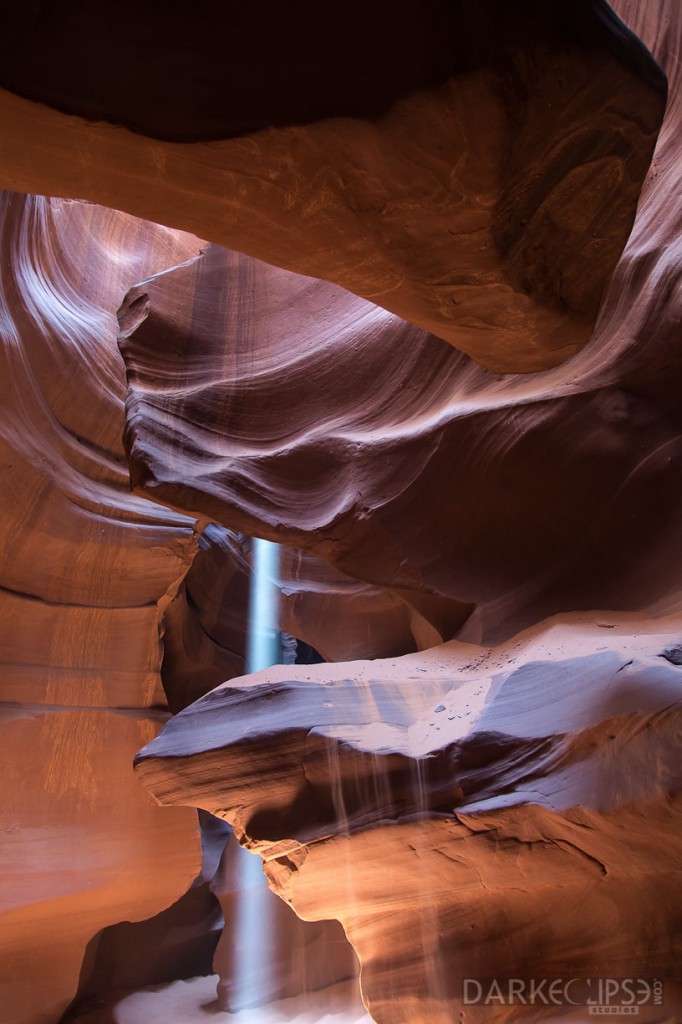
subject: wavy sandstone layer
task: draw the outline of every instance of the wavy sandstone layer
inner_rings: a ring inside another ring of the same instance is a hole
[[[187,33],[185,6],[166,4],[161,36],[156,9],[122,0],[104,10],[106,31],[91,6],[60,4],[38,14],[7,12],[1,18],[4,86],[74,114],[61,113],[7,92],[0,93],[0,125],[6,139],[0,175],[3,188],[83,198],[177,227],[291,270],[335,282],[428,330],[497,371],[531,371],[558,364],[581,348],[590,336],[601,297],[628,235],[665,103],[665,82],[647,52],[600,0],[484,2],[457,0],[399,5],[387,17],[359,2],[333,9],[298,5],[283,19],[278,5],[257,6],[250,15],[231,5],[208,4]]]
[[[659,54],[670,73],[670,102],[632,234],[609,289],[590,345],[561,368],[530,376],[490,374],[421,330],[329,284],[305,279],[212,246],[196,261],[141,285],[130,294],[121,315],[129,380],[128,437],[134,482],[157,499],[323,555],[345,573],[398,593],[446,638],[466,624],[465,638],[495,640],[560,609],[599,607],[669,611],[679,607],[679,561],[682,543],[678,505],[681,489],[679,389],[682,369],[677,338],[680,318],[680,99],[678,70],[670,58],[680,30],[675,11],[663,8]]]
[[[365,997],[379,1021],[452,1021],[453,1006],[473,1021],[516,1019],[517,1012],[458,1006],[463,978],[648,974],[666,977],[666,1006],[642,1011],[644,1020],[675,1021],[680,1016],[679,939],[679,616],[656,622],[610,614],[553,628],[546,636],[492,650],[453,645],[390,663],[273,671],[222,687],[175,719],[161,739],[140,755],[139,769],[159,799],[197,804],[228,818],[265,861],[272,885],[306,917],[339,916],[359,953]],[[137,290],[139,327],[126,342],[131,382],[130,419],[137,478],[163,499],[263,532],[322,549],[347,570],[394,586],[412,559],[425,574],[409,580],[414,591],[468,578],[495,600],[475,602],[484,635],[495,636],[557,607],[621,606],[660,613],[679,610],[679,473],[680,171],[679,12],[665,3],[636,24],[671,74],[671,100],[636,224],[588,350],[559,370],[529,378],[492,377],[455,356],[441,378],[456,389],[464,375],[466,399],[412,406],[381,382],[396,357],[357,373],[359,400],[374,388],[375,403],[364,401],[363,438],[342,404],[313,429],[276,432],[288,419],[274,402],[267,350],[290,351],[279,310],[299,288],[327,308],[342,296],[211,251],[183,275],[208,275],[233,260],[251,297],[268,294],[269,308],[249,334],[232,332],[229,308],[201,316],[180,332],[194,390],[146,387],[161,321],[173,275]],[[325,346],[325,318],[318,315],[316,336],[299,317],[290,336],[309,340],[305,373],[288,361],[291,410],[314,405],[318,349]],[[399,502],[415,471],[395,439],[436,437],[411,504]],[[395,458],[382,479],[382,499],[342,504],[376,476],[365,469],[372,444]],[[335,470],[320,481],[321,456],[288,504],[274,497],[318,449],[336,459]],[[202,374],[211,346],[205,322],[228,339],[212,391]],[[230,403],[231,366],[241,358],[252,380],[237,417]],[[426,487],[450,424],[469,419],[468,446],[453,444]],[[394,321],[389,326],[420,344],[419,371],[439,375],[423,357],[431,340]],[[378,413],[400,404],[399,428],[381,442]],[[194,448],[206,452],[202,467],[186,476],[177,454]],[[448,525],[468,538],[448,563]],[[386,558],[385,537],[398,534],[403,560]],[[383,314],[366,310],[374,338],[389,327]],[[551,1008],[527,1012],[525,1019],[553,1019]],[[251,453],[244,438],[260,436],[260,451]],[[317,521],[321,483],[328,504]],[[418,561],[418,538],[433,561]],[[446,464],[457,478],[448,490]],[[464,604],[471,593],[448,593]]]
[[[272,669],[224,684],[174,718],[137,759],[138,774],[161,803],[197,805],[231,822],[245,843],[262,856],[271,886],[306,919],[339,918],[361,960],[363,998],[380,1024],[491,1021],[490,1008],[462,1004],[463,978],[643,977],[651,974],[668,980],[666,1014],[682,1009],[674,987],[682,951],[680,901],[682,895],[679,744],[682,727],[682,653],[679,617],[655,623],[609,616],[597,622],[554,620],[493,650],[454,643],[392,661]],[[517,1010],[499,1010],[496,1021],[517,1020]],[[527,1019],[555,1019],[553,1007]]]
[[[1,670],[0,757],[3,788],[0,912],[1,997],[3,1021],[54,1024],[87,977],[86,946],[94,959],[102,927],[152,917],[179,898],[197,873],[200,859],[195,821],[189,811],[161,812],[133,780],[129,765],[135,750],[154,735],[169,716],[160,679],[159,615],[191,561],[195,545],[191,520],[130,494],[122,438],[125,379],[116,348],[115,311],[131,282],[197,252],[197,240],[98,207],[6,194],[1,198],[2,308],[0,359],[0,461],[2,465],[0,561]]]
[[[493,376],[430,335],[339,289],[212,247],[200,258],[131,290],[120,316],[129,382],[127,436],[133,482],[142,494],[248,532],[267,536],[331,560],[344,573],[393,591],[447,639],[465,624],[469,639],[502,637],[564,607],[675,608],[678,604],[682,527],[678,513],[682,468],[679,425],[671,413],[680,385],[680,367],[673,362],[661,376],[658,363],[669,355],[676,332],[675,318],[647,322],[646,344],[623,354],[617,338],[599,337],[566,368],[530,377]],[[630,335],[638,320],[634,312],[622,331]]]
[[[201,883],[180,899],[200,869],[200,846],[195,816],[184,812],[162,813],[133,779],[130,766],[135,751],[155,734],[173,711],[243,670],[249,574],[248,541],[214,525],[198,536],[195,521],[131,494],[123,446],[125,374],[116,343],[116,309],[133,280],[175,264],[199,250],[199,240],[95,206],[7,194],[2,199],[3,288],[1,441],[5,473],[0,503],[4,539],[0,561],[2,704],[3,829],[1,904],[3,1022],[53,1022],[76,995],[73,1020],[114,991],[187,976],[209,969],[221,922],[219,901],[230,919],[215,961],[231,971],[236,880],[225,835],[205,844]],[[357,581],[345,580],[322,563],[291,550],[285,603],[300,634],[332,652],[373,654],[415,648],[405,604]],[[281,967],[264,966],[262,987],[276,997],[353,975],[356,965],[338,926],[304,926],[275,896]],[[352,617],[374,610],[373,621],[384,627],[354,637]]]
[[[196,804],[229,819],[266,861],[272,887],[305,918],[342,920],[362,962],[364,991],[377,1022],[449,1024],[465,976],[585,973],[665,977],[666,1005],[638,1019],[675,1024],[680,1019],[679,780],[682,309],[682,14],[675,0],[615,3],[669,76],[668,107],[640,197],[664,103],[661,79],[648,56],[602,3],[441,4],[400,9],[375,63],[379,16],[340,77],[337,62],[367,5],[346,5],[314,68],[299,67],[288,91],[270,51],[311,42],[245,8],[230,60],[208,15],[188,34],[182,5],[168,4],[165,36],[153,10],[120,2],[112,8],[35,4],[0,15],[4,83],[17,92],[0,92],[0,186],[109,203],[127,215],[76,201],[3,196],[0,383],[0,569],[3,801],[0,907],[2,1010],[10,1024],[54,1024],[78,989],[82,1001],[203,970],[218,914],[208,879],[230,915],[235,881],[223,832],[204,844],[203,884],[180,899],[199,867],[197,825],[189,811],[156,807],[132,778],[129,760],[169,716],[242,669],[250,532],[284,542],[282,624],[333,661],[383,656],[384,662],[289,668],[231,683],[183,711],[141,756],[139,772],[163,801]],[[137,494],[131,494],[123,442],[125,379],[115,340],[117,308],[128,372],[127,443]],[[270,41],[260,53],[277,93],[243,41],[254,22]],[[131,213],[192,231],[246,253],[239,255],[134,218]],[[333,939],[348,974],[344,939],[316,923],[306,935]],[[218,959],[224,988],[230,975],[230,925]],[[183,79],[167,48],[180,46],[190,86],[181,105]],[[198,37],[221,55],[197,71]],[[532,629],[548,614],[589,610],[551,622],[541,635]],[[465,1021],[491,1022],[491,1008],[466,1010]]]

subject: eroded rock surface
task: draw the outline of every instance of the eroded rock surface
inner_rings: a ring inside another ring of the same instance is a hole
[[[557,371],[525,377],[492,375],[436,338],[342,290],[212,247],[201,258],[132,289],[121,312],[122,348],[128,371],[127,436],[133,482],[142,494],[330,559],[342,572],[389,590],[434,629],[434,644],[465,628],[467,638],[495,640],[565,607],[675,608],[678,602],[682,528],[678,511],[682,469],[679,415],[671,412],[681,383],[674,314],[654,320],[656,299],[645,293],[618,335],[598,334],[585,353]],[[631,332],[639,327],[640,347],[633,347]],[[671,282],[679,276],[679,264],[670,264]],[[662,374],[659,362],[672,359]]]
[[[280,628],[291,637],[309,644],[324,660],[334,662],[366,657],[396,656],[439,643],[453,631],[453,619],[448,620],[449,606],[425,595],[409,595],[412,602],[425,608],[426,618],[405,597],[345,576],[319,556],[293,548],[283,548],[280,553],[278,577],[272,581],[280,589]],[[172,711],[179,711],[223,681],[245,673],[248,598],[251,575],[251,539],[213,523],[206,526],[198,539],[198,549],[190,568],[164,614],[164,654],[162,672],[164,686]],[[454,625],[460,621],[455,608]]]
[[[140,771],[162,800],[201,806],[233,821],[243,839],[264,857],[273,888],[305,918],[341,920],[362,959],[365,996],[379,1022],[450,1022],[465,974],[652,973],[666,978],[665,1024],[679,1020],[679,773],[681,265],[680,64],[682,18],[675,2],[621,3],[616,6],[652,49],[670,78],[669,104],[629,241],[604,292],[628,232],[660,118],[664,92],[649,59],[601,4],[450,5],[477,29],[462,36],[476,66],[452,68],[430,58],[450,52],[452,22],[418,39],[422,61],[372,67],[385,92],[365,108],[318,90],[319,109],[235,110],[204,106],[200,90],[173,122],[183,141],[155,139],[168,93],[133,103],[136,122],[115,102],[130,87],[85,45],[77,6],[19,10],[4,36],[6,75],[30,69],[32,99],[0,92],[1,185],[99,201],[230,244],[245,256],[210,247],[196,259],[198,240],[87,205],[8,196],[3,224],[2,585],[7,837],[3,855],[3,1008],[13,1023],[52,1024],[92,966],[82,950],[108,924],[158,914],[180,895],[197,869],[196,830],[189,812],[156,808],[127,774],[133,749],[152,737],[167,714],[159,676],[159,626],[165,608],[167,689],[178,708],[240,667],[245,560],[232,530],[286,541],[285,602],[288,627],[332,658],[391,654],[384,664],[288,669],[228,685],[186,710],[140,760]],[[450,637],[492,643],[557,611],[603,607],[633,610],[625,619],[606,611],[495,648],[436,644]],[[122,319],[130,385],[128,436],[135,485],[174,511],[129,493],[122,440],[124,381],[114,344],[114,313],[127,289]],[[73,40],[92,66],[91,108],[80,106],[79,68],[52,30]],[[604,294],[591,343],[561,367],[527,377],[484,370],[441,339],[505,373],[554,366],[585,343]],[[147,60],[149,35],[120,22],[108,42],[121,32]],[[198,547],[192,521],[197,513],[218,520]],[[154,32],[147,72],[152,81],[165,41]],[[27,51],[26,16],[48,50]],[[72,78],[65,94],[48,81],[55,67]],[[490,1009],[468,1009],[466,1020],[490,1021]],[[255,257],[322,279],[315,281],[258,262]],[[503,19],[492,33],[485,18],[494,7]],[[230,877],[218,895],[231,905]]]
[[[682,723],[682,670],[666,654],[682,626],[679,618],[657,622],[623,620],[610,616],[597,621],[553,620],[503,646],[489,650],[455,643],[393,661],[360,662],[353,665],[275,668],[223,685],[174,718],[137,759],[137,771],[160,802],[200,806],[230,821],[252,849],[261,854],[272,886],[305,918],[340,918],[361,960],[363,996],[378,1022],[489,1021],[490,1007],[462,1004],[463,978],[660,977],[668,982],[666,1014],[679,1012],[680,859],[679,746]],[[517,1019],[517,1009],[498,1010],[497,1021]],[[527,1019],[553,1019],[552,1006]]]
[[[492,642],[561,609],[605,607],[671,612],[680,606],[680,423],[681,221],[680,162],[679,10],[666,4],[636,22],[670,75],[670,101],[632,234],[606,294],[592,342],[561,368],[529,376],[491,374],[411,325],[326,283],[311,281],[212,247],[196,262],[140,286],[129,296],[122,316],[129,378],[128,440],[135,483],[160,500],[212,516],[231,527],[267,536],[328,557],[341,570],[399,595],[441,635]]]
[[[130,494],[121,439],[125,380],[116,345],[116,307],[133,280],[178,262],[197,250],[198,240],[95,207],[35,197],[2,196],[2,309],[0,359],[0,521],[0,591],[2,692],[0,696],[0,756],[3,785],[0,866],[0,988],[3,1020],[19,1024],[55,1024],[87,975],[86,948],[107,925],[152,917],[178,899],[196,875],[201,857],[193,812],[163,813],[136,784],[129,763],[140,743],[152,738],[169,716],[160,678],[160,613],[192,559],[195,543],[191,520]]]
[[[169,719],[167,696],[173,710],[202,695],[220,680],[241,674],[248,589],[248,543],[215,526],[197,540],[195,520],[131,494],[123,444],[125,372],[116,344],[116,309],[132,281],[181,262],[199,250],[199,240],[95,206],[7,194],[2,199],[3,284],[1,441],[4,454],[0,512],[4,526],[0,568],[2,695],[2,766],[7,785],[3,806],[2,887],[3,1021],[53,1023],[76,997],[67,1019],[78,1019],[117,989],[169,980],[209,969],[221,916],[218,897],[230,912],[235,879],[215,867],[183,898],[200,867],[199,833],[193,812],[161,812],[133,779],[131,757]],[[339,925],[306,927],[282,904],[282,969],[270,977],[273,996],[351,976],[356,967]],[[408,640],[410,611],[366,584],[342,579],[316,560],[290,552],[290,608],[303,599],[313,641],[334,614],[334,593],[323,581],[335,579],[337,587],[398,610]],[[295,936],[310,947],[308,962],[298,953],[299,973],[289,982],[285,955]],[[338,640],[328,639],[329,650],[376,652],[338,631]],[[189,589],[192,615],[201,606],[213,621],[176,617]],[[403,649],[390,621],[386,628],[395,649]],[[233,921],[224,941],[234,940]],[[163,666],[161,632],[167,639]]]
[[[185,7],[170,4],[159,36],[156,10],[121,0],[106,12],[106,32],[90,8],[56,5],[35,16],[14,12],[3,15],[3,84],[31,100],[4,91],[0,96],[0,124],[6,137],[0,180],[4,188],[83,198],[177,227],[291,270],[335,282],[450,342],[496,371],[536,370],[558,364],[588,341],[602,294],[630,230],[641,183],[648,167],[665,100],[664,80],[644,49],[602,2],[521,0],[513,5],[438,0],[370,10],[360,2],[314,12],[298,4],[283,17],[277,5],[257,6],[250,15],[230,5],[206,4],[191,33],[185,31]],[[165,60],[166,45],[178,46],[182,59]],[[33,99],[71,112],[58,113]]]
[[[221,1010],[238,1014],[244,1007],[245,994],[251,993],[250,1012],[260,1018],[264,1005],[282,999],[304,995],[313,1008],[316,1003],[315,993],[320,993],[320,1004],[325,1003],[323,990],[336,983],[351,979],[357,987],[358,961],[339,921],[332,917],[314,922],[300,919],[288,904],[264,886],[262,876],[258,876],[257,893],[253,891],[255,878],[251,875],[251,885],[245,884],[243,862],[248,856],[233,838],[227,845],[212,885],[223,909],[225,924],[212,965],[219,977],[216,989],[218,1004]],[[245,920],[249,929],[245,935]],[[250,954],[245,958],[244,947]]]

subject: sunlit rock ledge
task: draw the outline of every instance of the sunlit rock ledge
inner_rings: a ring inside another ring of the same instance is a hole
[[[679,753],[682,724],[682,653],[679,618],[651,622],[603,613],[597,616],[556,618],[492,650],[454,643],[399,659],[294,668],[278,667],[224,684],[174,718],[136,758],[138,775],[161,803],[197,805],[231,822],[244,843],[262,856],[270,885],[305,919],[339,918],[360,959],[363,998],[378,1024],[452,1021],[455,1012],[465,1021],[489,1021],[486,1008],[462,1006],[462,978],[641,975],[646,968],[674,983],[679,957],[682,834]]]
[[[492,3],[512,29],[516,87],[530,83],[527,111],[509,93],[497,70],[425,80],[385,42],[395,17],[377,18],[381,56],[409,78],[369,109],[319,107],[301,124],[261,105],[262,120],[225,133],[206,131],[207,106],[183,107],[190,138],[163,141],[157,118],[181,116],[155,89],[163,81],[188,96],[155,4],[85,4],[53,2],[4,8],[2,74],[29,60],[31,97],[0,91],[2,218],[0,445],[3,844],[0,850],[0,1015],[12,1024],[65,1024],[114,992],[210,971],[221,911],[201,868],[196,815],[186,807],[159,807],[131,773],[132,754],[177,710],[242,670],[248,545],[236,530],[292,544],[283,561],[283,624],[334,661],[387,656],[386,672],[402,673],[401,654],[468,639],[482,662],[445,678],[424,655],[426,702],[409,695],[411,670],[388,689],[358,681],[365,701],[342,723],[316,701],[322,672],[345,698],[357,667],[289,671],[272,692],[293,699],[302,719],[271,741],[290,761],[261,757],[261,712],[253,748],[232,737],[257,776],[248,784],[242,769],[218,810],[232,815],[244,840],[264,856],[273,886],[304,915],[342,919],[363,960],[363,985],[376,1020],[437,1021],[464,971],[664,973],[667,997],[655,1024],[679,1024],[679,865],[675,764],[670,752],[677,706],[658,708],[677,671],[674,643],[622,649],[622,634],[677,632],[681,600],[682,180],[680,161],[682,19],[678,0],[617,0],[613,6],[654,53],[670,82],[665,117],[660,77],[639,44],[626,34],[624,51],[643,60],[644,79],[612,51],[608,28],[621,30],[605,3]],[[556,612],[598,608],[631,613],[602,612],[587,649],[532,655],[543,667],[492,665],[487,648]],[[163,10],[206,70],[206,40],[249,100],[240,73],[262,49],[236,44],[242,64],[223,60],[225,37],[172,1]],[[543,52],[542,26],[578,12],[608,45],[568,47],[561,83]],[[126,339],[133,410],[124,449],[125,370],[116,345],[116,312],[126,296],[150,300]],[[57,111],[37,84],[54,59],[96,107]],[[103,123],[94,80],[156,123]],[[237,885],[219,842],[209,859],[215,893],[229,915]],[[504,732],[464,727],[469,682]],[[505,693],[532,694],[531,735],[508,712]],[[131,89],[125,45],[135,47],[152,92]],[[304,62],[296,66],[304,100],[319,103]],[[181,982],[163,1004],[189,1016]],[[258,7],[217,4],[215,10],[258,19]],[[272,772],[278,814],[268,821],[266,773]],[[228,457],[206,471],[206,438]],[[417,3],[425,34],[429,78],[429,7]],[[568,83],[579,87],[575,102],[558,113]],[[439,31],[435,46],[448,58],[451,34]],[[583,692],[585,719],[563,691]],[[310,673],[312,708],[296,694]],[[276,988],[278,963],[266,962],[268,984]],[[368,712],[369,695],[391,697]],[[258,678],[249,709],[264,698]],[[460,5],[475,19],[485,4]],[[133,998],[132,1016],[152,1018]],[[244,706],[241,680],[229,696]],[[231,369],[225,342],[242,360]],[[554,703],[542,700],[546,674]],[[127,454],[138,493],[130,493]]]

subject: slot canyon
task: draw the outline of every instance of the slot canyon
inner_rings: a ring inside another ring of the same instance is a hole
[[[343,6],[275,2],[29,0],[0,6],[0,517],[0,1024],[587,1024],[599,1018],[682,1024],[682,3],[677,0],[351,0]]]

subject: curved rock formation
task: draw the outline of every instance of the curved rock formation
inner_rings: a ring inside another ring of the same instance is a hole
[[[189,34],[183,4],[166,5],[161,37],[156,8],[120,0],[105,11],[106,33],[89,7],[62,3],[41,12],[5,13],[0,24],[3,41],[2,81],[7,88],[90,119],[62,114],[7,92],[0,93],[0,125],[7,140],[0,172],[0,187],[87,199],[186,230],[292,270],[335,282],[425,328],[497,371],[536,370],[555,365],[581,348],[589,338],[602,294],[627,237],[662,115],[665,89],[660,70],[602,0],[519,0],[512,6],[489,1],[441,0],[377,8],[358,3],[311,11],[309,4],[297,5],[283,17],[277,4],[258,5],[250,15],[232,5],[207,3]],[[164,55],[175,39],[182,69]],[[121,122],[136,129],[93,123],[92,119]],[[216,139],[211,143],[158,140]],[[135,31],[128,31],[133,6]]]
[[[240,902],[254,897],[244,882],[244,873],[239,864],[247,855],[233,839],[226,847],[219,869],[212,884],[213,891],[218,895],[224,914],[225,924],[212,966],[219,976],[216,989],[220,1010],[238,1014],[243,1007],[238,1004],[245,989],[255,994],[257,1006],[246,1007],[260,1017],[263,1005],[285,998],[305,995],[314,1008],[317,993],[340,981],[352,979],[357,989],[358,962],[338,920],[330,919],[313,922],[300,919],[288,905],[260,883],[256,903],[268,921],[266,927],[252,918],[248,924],[261,929],[258,949],[254,949],[253,936],[243,935],[244,915],[240,911]],[[240,950],[245,945],[255,954],[248,966],[248,981],[240,973]]]
[[[173,601],[166,608],[164,618],[164,655],[162,671],[164,686],[172,711],[181,710],[224,680],[244,674],[245,662],[248,598],[251,574],[251,540],[211,522],[199,536],[197,553]],[[279,579],[273,581],[280,589],[280,625],[283,631],[315,648],[326,661],[343,661],[363,657],[398,655],[442,642],[443,636],[398,596],[337,573],[327,561],[303,551],[287,548],[281,550]]]
[[[3,788],[0,866],[0,948],[3,1021],[54,1024],[77,991],[86,947],[105,925],[151,917],[175,901],[196,875],[200,859],[196,823],[192,812],[162,813],[134,781],[128,765],[136,749],[153,736],[168,717],[160,676],[159,618],[191,559],[195,543],[191,520],[130,494],[121,438],[125,381],[115,342],[117,306],[132,281],[196,253],[197,240],[101,208],[34,197],[4,195],[1,200],[2,306],[0,361],[0,459],[2,464],[0,578],[2,692],[0,754]]]
[[[591,345],[561,369],[528,377],[491,375],[405,323],[338,290],[212,248],[197,262],[140,287],[129,297],[123,325],[130,334],[124,346],[131,383],[129,434],[135,481],[161,500],[325,555],[346,573],[402,593],[447,638],[468,618],[466,637],[494,640],[562,608],[614,607],[671,610],[678,606],[680,454],[678,321],[679,310],[679,84],[672,63],[670,103],[633,233],[607,294]],[[662,61],[672,30],[663,18]],[[331,389],[341,396],[333,408],[326,397]],[[623,550],[639,552],[624,562]]]
[[[262,856],[271,886],[305,918],[339,917],[362,962],[362,993],[374,1019],[385,1024],[492,1020],[490,1006],[463,1003],[464,979],[654,977],[668,982],[665,1012],[671,1019],[682,1010],[677,973],[681,955],[679,747],[682,724],[681,619],[656,622],[620,620],[611,616],[602,621],[555,620],[496,649],[483,649],[454,643],[395,661],[273,669],[222,685],[176,717],[137,758],[137,771],[161,803],[198,805],[231,822],[248,845]],[[497,1008],[496,1021],[518,1020],[518,1008]],[[556,1007],[537,1010],[528,1020],[553,1020]],[[659,1019],[660,1009],[649,1008],[642,1019]]]
[[[159,811],[134,780],[129,766],[135,752],[168,719],[167,695],[172,709],[185,704],[224,679],[241,673],[248,562],[244,548],[227,530],[210,526],[197,541],[195,521],[131,494],[123,444],[125,373],[116,345],[116,309],[133,280],[178,263],[199,250],[198,239],[85,204],[14,195],[2,196],[2,411],[0,429],[4,468],[0,507],[4,529],[0,571],[2,694],[2,769],[8,785],[3,804],[1,923],[3,1022],[53,1022],[75,997],[66,1019],[78,1019],[114,990],[187,976],[210,965],[220,907],[208,891],[209,880],[229,912],[235,881],[215,864],[182,900],[200,865],[199,835],[193,813]],[[337,590],[369,595],[359,604],[400,609],[386,625],[387,644],[414,643],[405,606],[291,551],[287,605],[298,620],[312,618],[306,632],[315,643],[338,602],[324,581],[334,579]],[[276,995],[306,983],[314,987],[354,973],[350,949],[328,926],[306,927],[281,905],[281,949],[294,948],[293,935],[312,948],[307,965],[299,954],[299,974],[286,978],[287,961],[271,982]],[[214,601],[215,651],[223,654],[232,632],[238,637],[233,663],[220,659],[214,676],[208,654],[189,641],[174,612],[190,593],[190,611]],[[326,652],[382,651],[382,639],[352,640],[339,627]],[[216,554],[216,550],[236,556],[241,590]],[[191,684],[185,684],[177,657],[193,657]],[[162,688],[160,632],[166,637]],[[326,946],[336,952],[327,964],[319,955]],[[219,950],[217,963],[228,963],[230,955]],[[226,621],[226,601],[232,602],[233,618]],[[230,925],[223,944],[235,935]]]
[[[360,5],[345,6],[326,61],[273,96],[278,67],[233,107],[222,102],[251,56],[237,44],[235,63],[203,61],[170,3],[165,39],[154,10],[135,8],[137,32],[120,20],[98,51],[80,4],[34,5],[1,14],[5,92],[0,92],[0,184],[104,202],[233,245],[243,256],[151,224],[79,202],[5,196],[2,242],[1,577],[5,794],[2,899],[3,1008],[12,1024],[53,1024],[74,994],[96,999],[119,978],[141,986],[162,959],[169,978],[202,967],[206,935],[171,908],[198,870],[196,821],[186,810],[156,808],[131,778],[129,759],[169,716],[160,679],[160,633],[165,629],[164,688],[175,711],[241,668],[249,532],[284,542],[283,625],[331,659],[385,656],[387,661],[279,669],[227,684],[182,712],[140,757],[139,771],[162,801],[195,804],[232,821],[243,841],[264,857],[272,887],[305,918],[341,920],[362,961],[363,988],[376,1021],[407,1024],[518,1019],[518,1009],[463,1004],[464,977],[632,974],[665,981],[665,1006],[642,1009],[639,1020],[676,1024],[680,1017],[679,810],[681,355],[680,10],[671,0],[617,5],[669,74],[668,106],[631,235],[620,259],[663,109],[662,81],[648,56],[601,2],[432,3],[393,11],[392,49],[336,75]],[[203,868],[229,915],[234,883],[221,831]],[[190,88],[168,122],[168,103],[183,75],[159,76],[158,63],[181,31]],[[130,494],[123,441],[124,372],[115,345],[115,311],[128,293],[120,316],[129,381],[127,439],[137,494]],[[128,974],[110,966],[127,942],[154,945]],[[259,10],[207,4],[206,12],[251,26]],[[164,917],[200,957],[158,940]],[[135,92],[107,61],[134,56]],[[218,955],[227,992],[231,926]],[[201,23],[222,59],[221,36],[208,15]],[[275,20],[262,29],[276,50],[284,38]],[[526,1020],[552,1018],[547,1006],[524,1012]],[[377,39],[368,30],[362,52],[372,58]],[[380,89],[366,94],[363,66]],[[340,961],[350,952],[336,928]],[[90,100],[82,99],[85,58]],[[305,24],[315,34],[322,10]]]
[[[639,315],[647,345],[623,354],[619,340],[598,335],[587,350],[563,369],[530,377],[493,376],[430,335],[337,288],[210,247],[201,258],[133,288],[120,314],[129,383],[127,434],[133,482],[142,493],[249,533],[261,534],[331,559],[343,572],[394,592],[441,635],[431,643],[450,637],[467,622],[467,638],[495,640],[562,608],[677,606],[682,531],[677,510],[682,484],[680,429],[670,414],[680,383],[676,365],[656,380],[657,402],[647,393],[658,362],[670,352],[676,329],[674,319],[665,319],[654,333],[645,308]],[[623,563],[623,550],[637,550],[638,558]]]
[[[274,670],[220,688],[175,719],[162,738],[140,755],[137,768],[161,801],[197,804],[228,818],[266,863],[271,883],[304,916],[339,916],[360,955],[366,999],[377,1021],[491,1021],[491,1007],[462,1003],[464,978],[653,976],[666,980],[666,1006],[640,1008],[641,1020],[674,1021],[680,1016],[679,939],[679,616],[657,621],[604,614],[556,626],[539,641],[521,637],[494,651],[449,646],[382,665]],[[269,438],[266,458],[247,451],[240,438],[258,433],[258,408],[268,408],[266,347],[276,339],[266,316],[248,338],[230,331],[230,315],[220,310],[229,341],[216,388],[200,377],[211,343],[200,320],[181,330],[195,390],[165,395],[146,384],[161,335],[154,326],[174,290],[169,276],[129,297],[149,297],[148,317],[126,341],[131,381],[132,445],[139,481],[168,501],[255,528],[323,551],[362,577],[395,586],[422,540],[434,560],[412,589],[437,590],[434,581],[489,580],[488,601],[477,601],[477,617],[488,638],[557,607],[621,606],[656,612],[679,611],[679,326],[679,80],[674,55],[680,48],[680,22],[664,3],[650,39],[671,73],[671,102],[634,231],[588,349],[562,369],[533,378],[499,378],[466,366],[467,399],[444,408],[453,421],[469,419],[469,448],[454,443],[432,474],[441,488],[424,486],[441,450],[431,451],[419,502],[392,498],[388,473],[377,486],[377,500],[311,524],[308,508],[276,498],[321,433],[345,473],[328,474],[325,497],[351,495],[365,455],[338,456],[351,433],[346,423]],[[228,363],[245,352],[255,353],[251,400],[231,416]],[[309,282],[274,281],[275,272],[235,261],[256,293],[267,278],[272,310],[285,292],[317,289],[321,308],[330,300]],[[186,475],[180,452],[201,448],[198,409],[211,440],[203,467]],[[436,440],[444,450],[448,417],[404,415],[402,434],[446,421]],[[471,480],[479,482],[481,500],[501,478],[495,509],[471,500]],[[446,467],[459,457],[466,470],[441,500]],[[378,537],[402,538],[406,564],[392,558]],[[468,539],[447,563],[448,525]],[[527,1019],[554,1019],[553,1006],[528,1010]],[[495,1007],[494,1020],[518,1019],[519,1009]],[[460,359],[446,379],[458,383],[466,364]],[[395,474],[401,448],[388,438]],[[513,505],[522,496],[530,527]],[[208,252],[203,260],[215,269],[222,258]],[[288,370],[297,410],[295,368]],[[582,1021],[584,1009],[563,1017]]]

